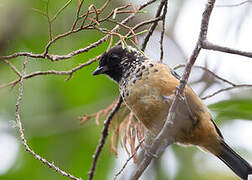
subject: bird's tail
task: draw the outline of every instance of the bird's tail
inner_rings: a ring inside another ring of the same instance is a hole
[[[252,174],[252,166],[245,160],[240,156],[233,150],[224,142],[221,143],[222,147],[222,152],[220,155],[216,156],[221,160],[236,174],[242,179],[245,180],[247,180],[249,174]]]

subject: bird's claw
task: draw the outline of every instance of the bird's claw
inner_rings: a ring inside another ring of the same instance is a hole
[[[149,145],[145,145],[145,154],[150,157],[157,158],[158,158],[158,155],[155,153],[151,152],[151,146]]]

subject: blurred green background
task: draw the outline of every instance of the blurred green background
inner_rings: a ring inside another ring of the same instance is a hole
[[[72,80],[66,81],[67,76],[50,75],[46,76],[38,76],[24,81],[24,94],[21,106],[21,118],[28,143],[34,151],[73,175],[86,179],[92,161],[92,157],[101,134],[103,120],[100,121],[100,125],[96,126],[94,120],[89,120],[85,125],[80,125],[78,117],[88,113],[92,113],[108,106],[118,95],[117,85],[104,76],[95,77],[91,75],[97,64],[97,62],[74,73]],[[0,0],[0,55],[7,55],[17,52],[24,51],[36,53],[42,53],[49,39],[47,19],[31,9],[35,8],[45,12],[47,0]],[[15,126],[15,107],[18,91],[18,85],[13,88],[6,88],[0,89],[0,142],[3,142],[5,137],[16,139],[12,150],[8,145],[0,147],[7,151],[0,151],[0,163],[4,161],[4,157],[9,154],[13,156],[8,166],[1,168],[0,175],[0,180],[45,180],[67,179],[50,169],[26,152],[20,142],[19,135]],[[159,168],[162,163],[157,159],[152,168],[155,172],[155,179],[173,179],[180,180],[185,179],[189,180],[202,179],[237,179],[230,173],[206,170],[201,174],[197,169],[197,164],[206,160],[195,160],[198,150],[194,147],[185,148],[174,145],[172,151],[176,157],[176,161],[178,165],[175,176],[167,176],[166,167]],[[219,102],[210,106],[214,113],[218,124],[229,124],[238,119],[252,120],[252,100],[247,97],[251,97],[251,91],[246,91],[246,96],[241,99],[237,98]],[[27,73],[37,71],[54,69],[59,70],[68,70],[104,52],[108,44],[107,42],[88,52],[75,56],[70,59],[53,63],[48,60],[28,58]],[[96,31],[83,31],[60,40],[50,48],[50,54],[66,54],[72,51],[86,46],[104,36]],[[123,165],[116,166],[116,157],[111,151],[107,142],[98,164],[94,179],[108,179],[114,177],[110,174]],[[54,36],[70,30],[72,24],[75,17],[78,1],[74,0],[62,13],[53,24],[53,32]],[[0,84],[6,83],[17,78],[15,74],[4,62],[0,61]],[[51,18],[66,2],[61,0],[50,0],[49,5],[49,14]],[[99,7],[106,1],[96,1],[86,0],[82,9],[83,13],[91,3]],[[21,71],[24,57],[9,60]],[[246,154],[248,158],[252,159],[252,153],[242,148],[238,148],[240,153]],[[182,1],[178,1],[177,6],[180,7]],[[11,152],[16,148],[16,153]],[[113,5],[107,8],[112,9]],[[245,92],[237,92],[243,94]]]

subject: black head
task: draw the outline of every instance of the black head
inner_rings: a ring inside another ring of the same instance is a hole
[[[124,73],[131,68],[134,63],[132,62],[138,61],[144,57],[137,51],[133,48],[128,49],[124,49],[120,46],[115,46],[108,51],[104,53],[101,57],[99,61],[99,65],[95,71],[94,70],[93,75],[105,74],[107,75],[115,81],[118,82],[122,79]]]

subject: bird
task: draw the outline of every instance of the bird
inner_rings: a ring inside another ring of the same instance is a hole
[[[98,66],[92,74],[95,75],[104,74],[117,83],[119,87],[120,94],[128,108],[132,111],[135,116],[144,126],[149,133],[154,136],[158,135],[167,119],[169,109],[174,98],[176,89],[180,82],[180,76],[165,64],[152,60],[137,48],[127,45],[126,48],[120,45],[118,45],[111,48],[100,57]],[[217,157],[222,161],[238,176],[243,180],[247,180],[249,174],[252,174],[252,166],[232,149],[225,141],[221,132],[215,123],[207,107],[191,88],[187,85],[184,90],[184,95],[179,102],[174,121],[176,130],[172,137],[175,143],[186,145],[194,145],[205,151],[209,152]]]

